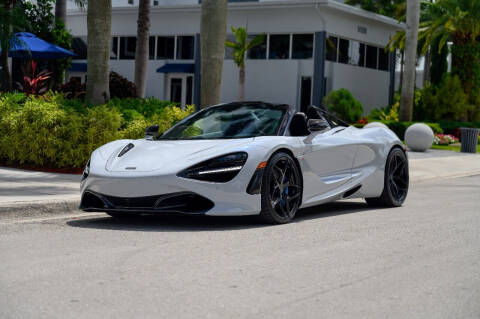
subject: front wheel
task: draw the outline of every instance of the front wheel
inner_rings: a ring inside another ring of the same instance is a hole
[[[302,189],[301,173],[300,169],[290,155],[284,152],[280,152],[273,155],[267,164],[262,182],[261,200],[262,207],[261,216],[266,222],[274,224],[281,224],[290,222],[294,217],[301,203]]]
[[[366,198],[367,203],[372,206],[397,207],[401,206],[405,200],[407,196],[409,185],[409,176],[408,161],[404,152],[399,148],[394,148],[389,153],[385,167],[384,184],[384,188],[380,197],[376,198]]]

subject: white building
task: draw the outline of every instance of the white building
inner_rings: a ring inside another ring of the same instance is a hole
[[[230,34],[230,26],[247,26],[250,35],[267,34],[265,44],[248,52],[246,63],[246,99],[290,104],[302,108],[311,103],[319,105],[323,96],[333,89],[346,88],[362,103],[366,112],[376,107],[386,106],[393,95],[395,66],[393,55],[385,52],[384,48],[392,34],[403,26],[395,20],[331,0],[230,0],[227,23]],[[146,95],[185,103],[195,103],[199,97],[199,38],[201,6],[198,0],[153,0],[151,9],[150,55]],[[110,65],[112,70],[134,81],[134,60],[138,6],[138,0],[114,0],[112,15],[112,51]],[[74,36],[74,49],[78,55],[68,76],[84,76],[86,69],[86,11],[71,6],[68,12],[67,26]],[[238,84],[238,69],[227,51],[223,69],[222,90],[222,102],[237,100]]]

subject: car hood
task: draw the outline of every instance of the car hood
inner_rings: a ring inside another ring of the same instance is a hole
[[[162,140],[154,141],[142,139],[143,140],[124,140],[118,141],[108,149],[110,154],[105,154],[106,150],[101,151],[103,157],[107,160],[105,170],[113,172],[127,171],[146,172],[158,170],[167,170],[172,169],[185,168],[201,161],[221,155],[236,151],[236,147],[244,146],[253,142],[255,138],[246,138],[248,139],[208,140],[174,140],[176,141]],[[118,156],[125,146],[131,143],[135,146],[120,157]]]

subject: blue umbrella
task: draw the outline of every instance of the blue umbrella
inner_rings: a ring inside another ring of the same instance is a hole
[[[75,56],[75,54],[65,49],[53,44],[47,42],[37,37],[33,34],[25,32],[21,32],[15,34],[10,40],[10,45],[9,56],[13,58],[20,58],[43,59],[51,59],[66,58]]]

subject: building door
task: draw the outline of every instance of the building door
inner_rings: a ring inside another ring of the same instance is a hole
[[[182,106],[188,105],[193,103],[193,75],[185,73],[168,73],[167,78],[166,99],[170,101],[178,103]]]
[[[308,106],[311,105],[312,95],[312,78],[309,76],[302,76],[301,80],[300,95],[300,111],[305,113],[307,109]]]

